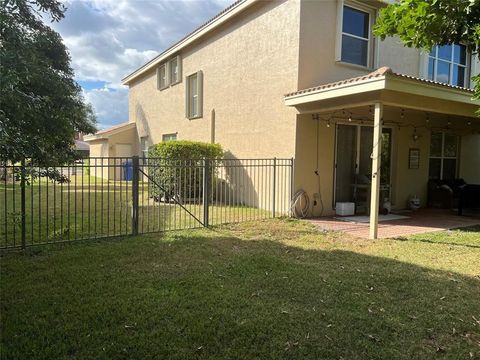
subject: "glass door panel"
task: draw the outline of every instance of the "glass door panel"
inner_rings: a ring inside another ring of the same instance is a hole
[[[360,126],[360,141],[359,172],[358,170],[359,179],[364,180],[366,176],[366,178],[370,183],[372,174],[372,161],[371,156],[373,148],[373,127],[367,126]]]
[[[350,202],[353,198],[353,189],[352,184],[354,183],[356,174],[356,160],[357,138],[357,131],[356,126],[342,125],[337,125],[336,154],[336,171],[335,202]]]
[[[337,128],[336,151],[335,196],[335,202],[356,202],[356,211],[362,213],[368,213],[369,209],[371,177],[372,177],[372,161],[371,156],[373,149],[373,127],[369,126],[351,125],[344,125],[338,124]],[[392,132],[389,128],[382,129],[381,160],[381,199],[390,198],[390,176],[391,166]]]

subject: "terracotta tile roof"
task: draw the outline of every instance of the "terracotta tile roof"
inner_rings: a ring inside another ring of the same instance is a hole
[[[325,84],[310,88],[299,90],[298,91],[286,94],[285,97],[288,97],[298,95],[305,94],[322,90],[339,87],[339,86],[353,84],[368,80],[389,76],[403,78],[423,83],[426,83],[445,87],[457,89],[472,93],[475,91],[472,89],[452,85],[430,80],[403,74],[393,72],[390,67],[382,67],[368,74],[361,76]]]

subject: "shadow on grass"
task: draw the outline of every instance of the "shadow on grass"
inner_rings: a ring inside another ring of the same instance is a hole
[[[470,232],[479,233],[480,235],[480,225],[477,225],[473,226],[461,228],[462,232]]]
[[[168,358],[263,359],[295,358],[328,359],[373,358],[390,359],[467,358],[479,355],[480,283],[477,279],[421,267],[393,260],[345,251],[307,250],[269,240],[266,234],[261,239],[245,240],[228,233],[200,231],[189,233],[180,233],[159,240],[158,235],[113,242],[97,242],[25,256],[10,254],[2,258],[2,352],[4,358]]]

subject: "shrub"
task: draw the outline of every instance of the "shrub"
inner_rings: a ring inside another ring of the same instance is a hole
[[[215,160],[220,160],[223,156],[223,150],[221,145],[192,141],[167,141],[152,146],[148,152],[148,173],[152,180],[161,187],[154,185],[150,186],[151,191],[150,195],[157,201],[163,198],[168,201],[173,197],[182,202],[190,198],[197,198],[203,195],[203,186],[204,159]],[[215,174],[215,167],[210,167],[210,180],[214,182]]]

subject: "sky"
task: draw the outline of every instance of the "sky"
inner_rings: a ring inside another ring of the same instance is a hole
[[[86,100],[92,104],[97,116],[98,128],[102,129],[128,120],[128,89],[121,84],[121,79],[145,63],[232,3],[233,0],[67,0],[63,2],[67,8],[64,19],[51,25],[62,37],[69,50],[77,82],[82,87]]]

